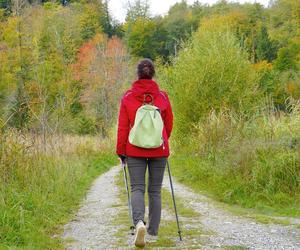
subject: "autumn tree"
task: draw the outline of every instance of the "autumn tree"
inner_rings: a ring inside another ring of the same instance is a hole
[[[84,117],[84,121],[90,120],[96,131],[100,131],[103,136],[106,136],[109,128],[116,115],[119,99],[128,75],[128,56],[125,48],[121,40],[116,37],[109,39],[102,34],[98,34],[93,38],[82,46],[79,51],[77,63],[73,65],[73,72],[75,79],[81,83],[83,87],[80,102],[85,108]],[[83,129],[81,132],[86,133]]]
[[[121,40],[114,37],[110,39],[103,33],[102,2],[80,3],[74,3],[64,7],[54,2],[47,2],[42,6],[23,8],[21,0],[16,0],[15,14],[1,22],[0,41],[0,56],[1,60],[0,69],[0,102],[1,114],[5,113],[8,125],[20,128],[26,126],[32,130],[43,133],[76,132],[91,133],[99,131],[104,135],[116,112],[116,100],[120,97],[121,86],[126,80],[125,68],[129,59]],[[86,62],[83,57],[85,49],[90,52]],[[74,71],[73,65],[81,65],[82,62],[86,67],[77,67],[79,71]],[[80,78],[73,77],[80,74]],[[92,98],[86,98],[90,94]],[[83,126],[77,126],[80,122]],[[110,22],[107,15],[105,18]]]
[[[153,60],[159,57],[166,55],[165,51],[166,33],[165,29],[155,21],[151,19],[139,18],[127,28],[127,32],[126,36],[127,44],[131,54],[137,57],[144,57],[153,59]]]
[[[269,24],[270,30],[270,36],[279,43],[279,47],[284,47],[293,37],[297,36],[300,25],[300,14],[299,10],[300,6],[300,1],[290,0],[275,0],[267,11],[269,18],[270,26]]]
[[[162,24],[164,28],[167,32],[166,39],[166,48],[169,55],[177,55],[178,50],[180,49],[180,45],[186,40],[190,37],[193,31],[197,30],[198,26],[199,20],[193,18],[192,9],[185,1],[181,1],[183,2],[177,3],[170,8],[167,16],[163,20]]]

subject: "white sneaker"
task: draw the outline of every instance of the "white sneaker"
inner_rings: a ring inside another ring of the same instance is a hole
[[[137,224],[136,227],[136,231],[135,236],[134,243],[136,247],[140,247],[140,248],[144,247],[146,243],[145,244],[146,227],[144,224],[144,222],[140,220]]]

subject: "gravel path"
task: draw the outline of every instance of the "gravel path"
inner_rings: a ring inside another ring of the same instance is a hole
[[[115,178],[120,170],[120,166],[118,166],[113,168],[96,179],[82,204],[82,205],[75,218],[65,226],[65,230],[63,236],[64,239],[70,240],[71,241],[64,246],[68,249],[111,249],[110,247],[114,242],[112,235],[114,235],[118,229],[112,222],[114,218],[118,213],[118,207],[115,206],[118,201],[118,189],[116,184],[115,186]]]
[[[175,195],[186,201],[185,205],[201,213],[200,220],[202,225],[207,229],[216,232],[209,239],[208,246],[214,247],[216,248],[224,246],[242,246],[248,249],[262,250],[273,249],[271,250],[280,249],[300,249],[300,229],[298,229],[294,226],[286,226],[271,224],[261,224],[249,219],[234,215],[228,212],[216,207],[215,202],[203,195],[196,194],[190,189],[180,183],[174,182]],[[169,186],[167,178],[164,178],[164,185]]]
[[[225,249],[229,246],[245,247],[247,249],[263,250],[274,249],[300,249],[300,229],[293,226],[287,226],[271,224],[261,224],[250,219],[241,217],[219,208],[214,201],[203,195],[194,193],[192,190],[177,182],[174,181],[175,195],[183,201],[187,207],[191,208],[199,212],[199,216],[194,217],[190,219],[182,218],[183,235],[188,232],[189,228],[200,228],[212,233],[200,235],[191,239],[186,237],[184,242],[177,245],[174,249]],[[123,225],[117,227],[112,222],[121,212],[126,210],[126,205],[120,206],[119,192],[116,182],[116,178],[121,169],[119,165],[99,177],[93,184],[85,199],[83,200],[82,205],[74,219],[65,226],[65,230],[62,237],[67,240],[66,249],[116,249],[112,247],[119,238],[115,236]],[[164,209],[162,213],[162,221],[174,220],[174,215]],[[165,176],[163,186],[169,190],[169,183],[168,176]],[[130,245],[132,241],[129,235],[127,246],[119,249],[131,249]]]

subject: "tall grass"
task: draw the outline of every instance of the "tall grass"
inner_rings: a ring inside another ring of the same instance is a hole
[[[217,113],[211,112],[206,121],[198,124],[196,131],[191,137],[189,144],[183,149],[177,149],[177,156],[172,160],[175,167],[175,172],[179,179],[199,189],[205,190],[211,193],[220,200],[230,203],[237,204],[247,207],[252,207],[276,211],[281,214],[288,215],[300,216],[300,109],[300,105],[296,105],[290,114],[279,113],[271,109],[264,113],[246,120],[229,111]]]
[[[60,237],[53,237],[61,232],[63,224],[69,219],[94,177],[106,170],[114,163],[114,159],[109,141],[101,141],[91,137],[77,138],[66,136],[60,136],[43,138],[10,130],[1,133],[0,140],[0,247],[15,247],[47,249],[63,248]],[[43,146],[43,142],[48,143]]]

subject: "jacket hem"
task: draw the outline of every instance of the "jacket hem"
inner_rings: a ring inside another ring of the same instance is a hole
[[[169,157],[170,154],[168,154],[160,155],[162,154],[158,155],[138,155],[130,154],[126,154],[127,157],[131,157],[144,158],[154,158],[165,157]]]

